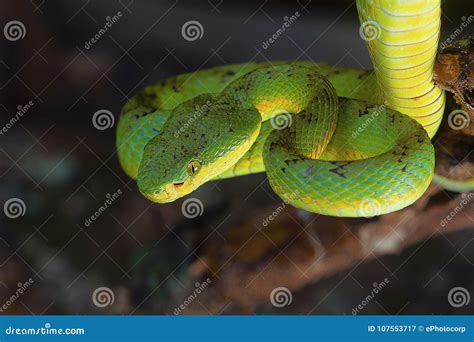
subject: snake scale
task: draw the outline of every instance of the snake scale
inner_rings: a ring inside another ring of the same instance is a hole
[[[357,0],[357,6],[361,23],[361,33],[366,39],[374,66],[374,72],[310,62],[274,62],[227,65],[171,77],[141,90],[124,105],[117,129],[117,147],[119,160],[126,173],[136,180],[142,195],[155,202],[171,202],[192,192],[207,181],[261,172],[266,172],[271,187],[284,201],[302,209],[331,216],[364,217],[388,213],[408,206],[422,195],[432,180],[434,169],[434,149],[430,139],[435,133],[441,121],[445,100],[444,93],[432,82],[432,72],[437,49],[440,29],[440,0]]]

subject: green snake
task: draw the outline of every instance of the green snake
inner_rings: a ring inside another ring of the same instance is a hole
[[[137,181],[140,192],[151,201],[162,203],[170,202],[189,194],[208,181],[266,171],[271,188],[286,202],[309,211],[332,216],[365,217],[388,213],[408,206],[423,194],[432,180],[434,169],[434,148],[430,141],[441,121],[445,103],[444,93],[432,82],[432,72],[440,31],[440,0],[358,0],[357,5],[361,24],[361,34],[367,41],[375,72],[333,66],[310,62],[275,62],[228,65],[171,77],[141,90],[124,105],[117,129],[117,148],[119,160],[125,172]]]

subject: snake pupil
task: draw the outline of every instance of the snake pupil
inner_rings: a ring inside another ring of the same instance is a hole
[[[198,170],[200,165],[198,161],[191,161],[188,166],[188,174],[190,175],[194,175]]]

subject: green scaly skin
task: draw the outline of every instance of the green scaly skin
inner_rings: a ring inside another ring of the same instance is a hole
[[[123,167],[131,177],[137,178],[140,191],[152,201],[169,202],[189,193],[208,180],[265,171],[272,187],[279,196],[293,205],[314,212],[338,216],[369,216],[390,212],[411,204],[425,191],[431,180],[434,166],[434,151],[426,132],[420,124],[406,116],[387,108],[380,100],[373,74],[365,71],[303,62],[297,63],[258,64],[226,66],[175,77],[143,90],[126,105],[118,126],[118,153]],[[284,129],[272,129],[282,112],[291,113],[291,127]],[[194,174],[189,174],[189,164],[198,161],[198,171]],[[204,80],[209,87],[203,88],[200,84]],[[146,108],[160,108],[151,111]]]

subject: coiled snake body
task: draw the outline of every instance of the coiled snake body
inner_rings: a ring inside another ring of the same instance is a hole
[[[444,93],[432,83],[432,70],[438,42],[440,14],[440,1],[425,0],[399,1],[383,0],[357,1],[362,31],[371,23],[378,37],[367,40],[376,73],[307,62],[252,63],[224,66],[173,77],[143,89],[124,106],[117,130],[117,145],[119,160],[126,173],[137,180],[140,191],[154,202],[169,202],[188,194],[207,181],[265,171],[273,190],[285,201],[299,208],[327,215],[356,217],[383,214],[406,207],[422,195],[432,180],[434,169],[434,149],[430,141],[440,123],[444,107]]]

